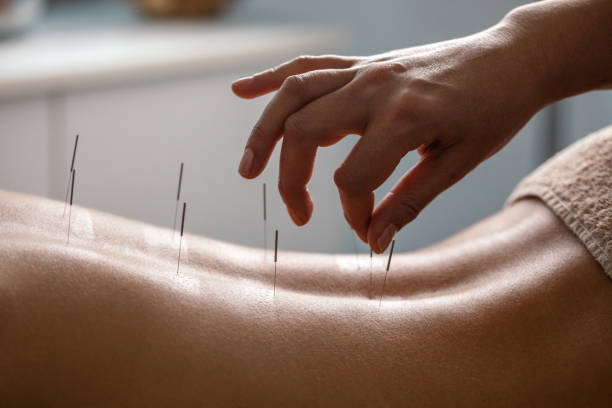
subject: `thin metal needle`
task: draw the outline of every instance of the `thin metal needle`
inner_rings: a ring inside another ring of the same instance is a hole
[[[73,202],[74,192],[74,187],[76,170],[74,168],[71,172],[71,181],[70,194],[70,198],[69,205],[70,203],[69,214],[69,219],[67,235],[67,244],[69,244],[71,225],[71,215]]]
[[[178,209],[180,198],[182,182],[184,163],[181,163],[180,168],[178,186],[175,209],[173,227],[173,237],[176,232],[176,228]]]
[[[71,182],[72,175],[72,171],[74,170],[75,159],[78,145],[79,135],[77,134],[75,138],[74,149],[73,147],[73,152],[70,169],[69,172],[69,177],[67,185],[66,193],[65,198],[65,204],[63,216],[65,216],[66,209],[68,201]]]
[[[179,272],[180,263],[182,244],[184,230],[184,226],[186,209],[186,201],[185,203],[184,201],[183,206],[180,236],[179,248],[177,264],[177,275]]]
[[[69,195],[71,182],[72,178],[72,169],[69,173],[69,177],[67,185],[66,193],[64,210],[63,213],[63,217],[65,217],[66,209],[67,208]]]
[[[277,261],[278,241],[278,230],[275,230],[275,242],[274,261],[274,281],[273,292],[273,296],[275,296],[275,291],[277,275]]]
[[[371,248],[370,249],[370,273],[369,290],[371,295],[372,282],[373,276],[372,270],[373,272],[373,252]]]
[[[264,232],[263,230],[264,248],[264,256],[266,256],[267,252],[267,210],[266,189],[266,184],[264,181],[263,186],[263,224]]]
[[[360,270],[359,257],[357,244],[357,240],[355,235],[351,229],[350,232],[352,236],[353,250],[355,255],[355,259],[357,266],[357,270]]]
[[[386,268],[386,271],[382,289],[380,298],[379,303],[379,310],[381,305],[381,304],[384,293],[385,286],[390,266],[394,248],[395,240],[393,240],[392,243],[389,254],[388,261]]]

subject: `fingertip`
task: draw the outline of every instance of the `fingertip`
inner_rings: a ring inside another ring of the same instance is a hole
[[[240,174],[240,176],[248,180],[256,179],[255,178],[259,175],[256,173],[251,173],[253,174],[246,175]]]
[[[240,89],[246,86],[250,83],[252,82],[253,76],[245,76],[247,77],[243,77],[236,80],[232,83],[232,89]]]
[[[258,92],[258,89],[254,88],[254,79],[253,75],[248,77],[244,77],[239,79],[235,81],[231,84],[231,88],[234,94],[242,98],[250,99],[259,96],[261,92]]]
[[[390,244],[399,229],[393,224],[389,222],[385,223],[379,221],[371,224],[367,234],[367,240],[371,247],[373,251],[379,254],[383,253],[387,248]]]
[[[298,208],[294,208],[287,206],[288,213],[293,221],[297,226],[302,226],[306,224],[310,219],[312,215],[314,207],[314,204],[307,190],[303,201],[299,203],[293,203]]]
[[[298,226],[302,226],[306,224],[310,219],[312,213],[300,211],[296,211],[288,208],[288,212],[293,222]]]
[[[296,226],[301,226],[305,225],[308,221],[309,220],[308,216],[291,210],[288,210],[290,216],[292,220]]]
[[[356,234],[361,241],[366,244],[368,244],[367,233],[368,232],[364,233],[356,230],[354,230]]]
[[[312,215],[314,208],[314,204],[310,195],[308,191],[307,193],[306,210],[306,221],[307,223],[310,219]]]
[[[372,252],[380,255],[381,254],[384,252],[385,248],[380,248],[377,243],[377,241],[376,239],[372,240],[370,237],[370,235],[368,232],[368,244],[372,251]]]
[[[342,192],[340,194],[344,212],[344,216],[349,225],[362,242],[368,244],[368,231],[371,220],[371,209],[373,205],[373,194],[370,194],[370,198],[361,203],[357,202],[350,202]]]
[[[384,250],[382,251],[378,249],[378,248],[373,245],[370,245],[370,247],[372,251],[373,252],[379,255],[383,253],[384,251]]]
[[[257,174],[256,169],[257,171],[257,164],[254,152],[250,147],[245,148],[245,149],[239,165],[238,171],[241,176],[245,178],[250,179],[254,178]]]

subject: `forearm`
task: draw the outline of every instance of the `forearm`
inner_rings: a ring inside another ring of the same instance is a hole
[[[514,10],[505,17],[500,24],[510,31],[514,42],[527,54],[529,66],[522,68],[538,78],[544,103],[548,103],[581,93],[612,86],[612,2],[608,0],[548,0],[525,5]]]

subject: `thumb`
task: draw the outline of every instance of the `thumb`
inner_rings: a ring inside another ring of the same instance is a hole
[[[437,151],[422,157],[420,161],[401,178],[381,201],[373,212],[367,235],[370,246],[374,252],[381,253],[387,248],[396,233],[407,224],[416,218],[421,211],[438,195],[463,177],[472,168],[466,165],[465,154],[454,147],[445,150]]]

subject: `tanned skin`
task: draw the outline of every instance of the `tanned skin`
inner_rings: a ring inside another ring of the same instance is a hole
[[[142,406],[179,407],[326,406],[357,407],[612,406],[612,283],[583,246],[545,206],[536,200],[522,200],[441,243],[418,252],[395,255],[379,309],[385,258],[376,256],[371,280],[368,255],[355,263],[354,256],[280,253],[277,286],[273,297],[273,254],[186,234],[183,240],[180,270],[177,275],[178,242],[171,231],[74,206],[69,244],[63,203],[5,192],[0,194],[0,406]],[[612,4],[609,0],[549,0],[516,9],[492,28],[465,38],[368,57],[304,57],[233,84],[238,96],[255,97],[281,88],[252,130],[239,170],[248,179],[262,172],[276,143],[282,138],[279,189],[291,217],[299,226],[307,222],[314,208],[307,189],[317,148],[335,143],[349,133],[363,136],[335,175],[346,219],[359,236],[378,252],[436,196],[506,144],[534,113],[555,100],[612,84],[611,24]],[[422,158],[374,208],[373,192],[389,175],[407,151],[417,149]]]
[[[375,257],[372,284],[367,253],[356,263],[353,256],[280,252],[275,298],[272,291],[273,273],[272,253],[185,234],[180,271],[176,273],[178,242],[171,231],[75,206],[72,210],[72,232],[68,245],[62,202],[9,193],[0,193],[0,406],[353,406],[470,406],[610,406],[612,402],[612,282],[572,233],[540,201],[524,199],[441,243],[421,251],[394,256],[381,307],[379,301],[386,257]]]
[[[313,172],[317,149],[335,144],[350,133],[362,136],[334,174],[345,218],[357,235],[378,254],[387,248],[396,232],[413,220],[430,201],[508,143],[534,114],[552,102],[581,93],[612,87],[612,0],[548,0],[526,5],[512,11],[493,27],[466,37],[363,57],[326,55],[301,57],[233,83],[233,90],[239,97],[252,98],[278,90],[255,124],[246,142],[238,172],[245,178],[256,178],[264,169],[277,142],[281,141],[278,188],[289,214],[298,226],[310,220],[314,206],[307,187]],[[374,191],[391,175],[402,158],[411,150],[417,150],[422,157],[375,206]]]

